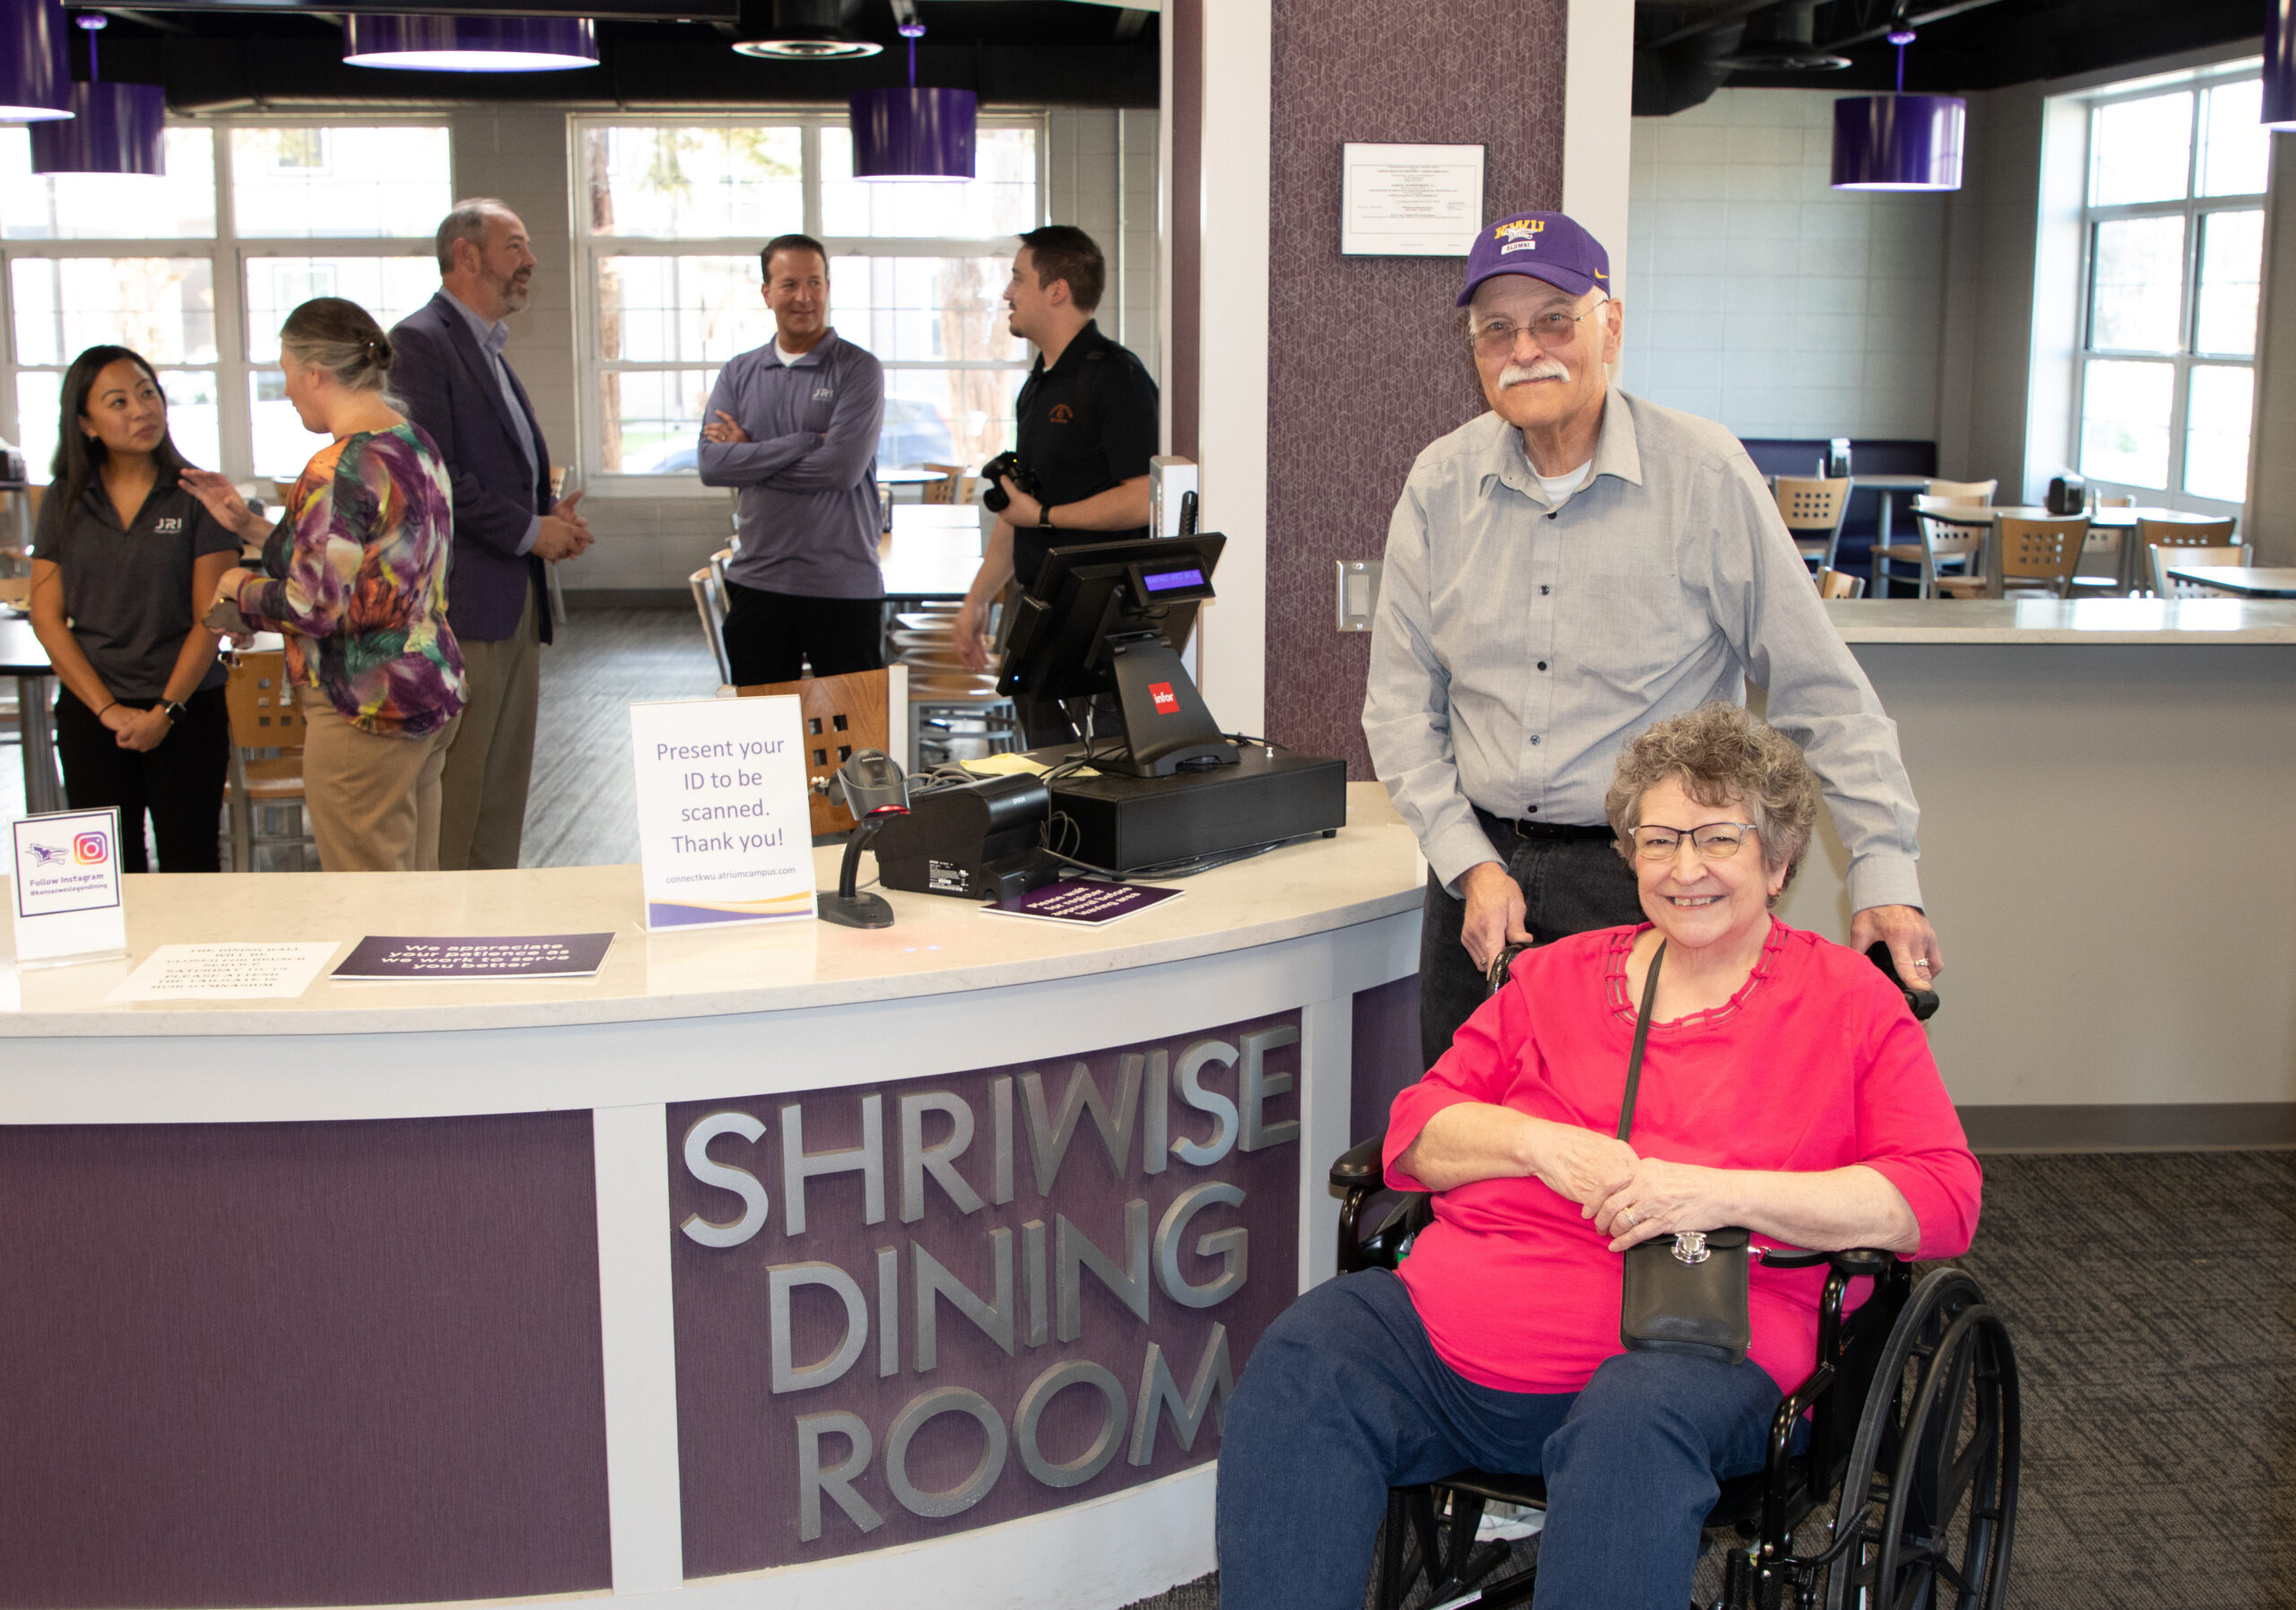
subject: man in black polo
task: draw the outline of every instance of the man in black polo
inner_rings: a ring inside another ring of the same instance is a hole
[[[1159,445],[1157,387],[1135,356],[1100,333],[1092,318],[1106,280],[1103,254],[1088,235],[1073,226],[1049,225],[1022,236],[1006,295],[1013,333],[1036,344],[1040,354],[1017,401],[1017,455],[1039,481],[1041,496],[1023,492],[1007,477],[1000,482],[1010,501],[994,530],[980,570],[957,617],[955,640],[964,661],[977,670],[990,669],[995,655],[987,630],[990,609],[1008,582],[1032,583],[1051,547],[1148,536],[1150,462]],[[1070,734],[1057,710],[1022,711],[1031,744],[1063,742]]]

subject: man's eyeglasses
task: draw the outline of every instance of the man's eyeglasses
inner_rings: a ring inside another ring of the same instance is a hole
[[[1568,348],[1577,338],[1578,324],[1603,304],[1601,300],[1577,315],[1556,309],[1535,316],[1523,326],[1498,317],[1474,326],[1470,338],[1478,353],[1489,357],[1507,356],[1516,350],[1519,336],[1527,330],[1543,350],[1560,351]]]
[[[1700,856],[1709,859],[1726,859],[1738,852],[1745,834],[1757,831],[1754,823],[1725,822],[1704,824],[1690,831],[1648,824],[1631,830],[1630,836],[1640,858],[1657,862],[1674,858],[1684,838],[1690,840]]]

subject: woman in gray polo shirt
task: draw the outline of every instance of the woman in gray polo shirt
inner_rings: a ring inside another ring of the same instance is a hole
[[[168,434],[165,399],[151,365],[127,348],[100,344],[79,354],[64,379],[54,480],[42,502],[31,570],[31,622],[63,685],[57,705],[57,745],[71,808],[120,807],[123,871],[147,871],[143,820],[149,813],[162,872],[220,871],[219,818],[228,766],[229,723],[216,636],[197,623],[202,608],[237,559],[240,544],[178,481],[185,464]]]

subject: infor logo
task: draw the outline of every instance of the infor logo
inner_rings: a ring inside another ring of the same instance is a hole
[[[1171,683],[1158,683],[1151,684],[1149,689],[1155,709],[1160,714],[1178,713],[1178,702]]]

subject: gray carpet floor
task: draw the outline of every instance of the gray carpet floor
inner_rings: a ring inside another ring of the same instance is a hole
[[[2023,1392],[2023,1479],[2009,1603],[2020,1610],[2225,1610],[2296,1606],[2296,1153],[1988,1156],[1984,1212],[1977,1244],[1962,1262],[2010,1320]],[[1134,1606],[1133,1610],[1217,1610],[1217,1577],[1206,1577]]]

